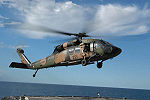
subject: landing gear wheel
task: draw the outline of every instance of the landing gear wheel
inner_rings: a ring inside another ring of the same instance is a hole
[[[34,77],[37,75],[33,74],[33,78]]]
[[[97,63],[97,68],[100,68],[98,69],[102,68],[103,63],[102,62],[98,62],[100,63]]]
[[[86,66],[87,62],[86,60],[82,60],[81,62],[82,66]]]
[[[33,77],[35,77],[37,73],[38,69],[37,69],[35,73],[34,72]]]

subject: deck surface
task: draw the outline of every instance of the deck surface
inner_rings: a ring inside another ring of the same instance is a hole
[[[72,96],[13,96],[9,97],[9,100],[133,100],[133,99],[119,98],[108,98],[104,97],[106,98],[102,97],[78,97],[74,96],[76,97]]]

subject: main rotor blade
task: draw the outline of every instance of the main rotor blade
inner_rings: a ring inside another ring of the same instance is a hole
[[[85,34],[87,33],[77,33],[79,34],[65,32],[53,29],[46,27],[38,25],[29,24],[25,25],[24,25],[18,28],[22,29],[34,31],[41,32],[51,33],[55,33],[64,35],[73,36],[71,35],[78,37],[91,37],[88,35]]]
[[[77,38],[73,37],[70,37],[68,38],[64,39],[66,38],[52,40],[48,41],[51,43],[61,44],[66,42],[71,41]]]
[[[70,33],[57,30],[46,27],[38,25],[28,24],[24,24],[26,25],[23,25],[19,27],[18,28],[18,29],[22,29],[32,31],[39,32],[52,33],[50,34],[55,33],[65,35],[71,36],[72,35],[76,36],[78,34],[72,33]]]

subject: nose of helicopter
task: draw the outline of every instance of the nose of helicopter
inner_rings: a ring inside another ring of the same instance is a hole
[[[114,57],[120,54],[122,51],[121,49],[115,46],[112,46],[112,54]]]

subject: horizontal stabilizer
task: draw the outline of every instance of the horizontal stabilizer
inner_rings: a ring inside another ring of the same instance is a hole
[[[14,68],[20,68],[27,69],[31,69],[31,66],[30,66],[26,64],[14,62],[12,62],[9,67]]]

